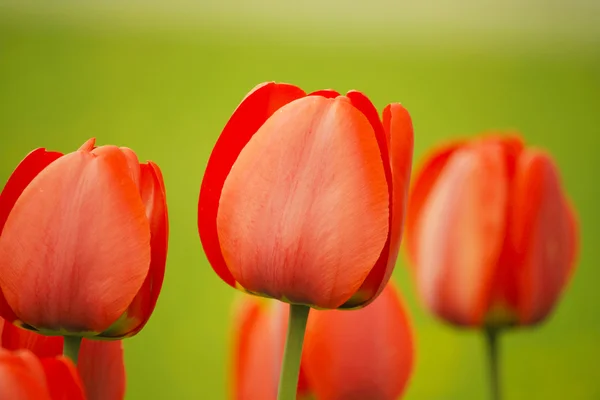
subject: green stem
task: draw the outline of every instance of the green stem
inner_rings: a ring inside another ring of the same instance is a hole
[[[79,352],[82,340],[82,337],[78,336],[64,336],[63,354],[72,360],[75,365],[77,365]]]
[[[499,346],[498,341],[500,332],[496,329],[487,327],[484,332],[487,347],[489,367],[491,398],[493,400],[501,400],[500,378],[499,365]]]
[[[281,372],[277,400],[295,400],[297,391],[302,351],[304,338],[310,307],[303,305],[290,305],[289,321]]]

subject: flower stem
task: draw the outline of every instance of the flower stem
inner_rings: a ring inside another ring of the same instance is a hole
[[[490,397],[491,400],[501,400],[500,378],[499,365],[499,330],[488,327],[487,326],[484,331],[485,338],[487,347],[490,379],[490,388],[491,392]]]
[[[289,322],[281,371],[278,394],[277,400],[295,400],[297,391],[302,351],[304,338],[310,307],[303,305],[298,305],[290,304]]]
[[[79,352],[82,340],[82,337],[78,336],[64,336],[63,354],[72,360],[75,365],[77,365]]]

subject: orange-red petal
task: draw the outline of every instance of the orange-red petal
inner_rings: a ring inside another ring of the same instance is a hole
[[[272,114],[286,104],[305,95],[302,90],[292,85],[270,82],[259,85],[248,94],[237,108],[228,122],[214,147],[206,168],[200,192],[198,208],[198,228],[203,247],[210,264],[221,279],[235,288],[235,280],[229,271],[221,252],[217,230],[216,221],[223,184],[238,156],[251,138]]]
[[[388,185],[389,217],[389,234],[393,229],[392,222],[394,210],[393,197],[393,182],[389,150],[389,144],[381,121],[377,110],[367,96],[357,91],[351,91],[347,93],[347,97],[356,108],[363,113],[372,125],[380,152],[380,156],[383,163],[386,181]],[[386,273],[390,258],[390,241],[391,237],[388,233],[388,238],[382,250],[378,259],[372,268],[369,274],[355,294],[341,308],[353,308],[364,305],[371,301],[379,292],[379,288],[385,286],[382,280],[386,279]]]
[[[119,149],[112,146],[108,148],[98,148],[90,153],[79,151],[63,156],[44,169],[27,187],[16,202],[0,237],[0,286],[8,303],[21,321],[33,326],[50,330],[91,331],[101,332],[110,326],[127,308],[139,290],[148,272],[150,261],[150,228],[137,188],[128,175],[127,161]]]
[[[80,351],[77,369],[81,378],[86,395],[86,400],[122,400],[125,395],[126,379],[123,355],[123,346],[122,341],[100,341],[83,339]]]
[[[256,399],[275,400],[277,396],[277,390],[281,357],[276,356],[281,353],[278,344],[272,340],[277,339],[277,329],[270,319],[268,309],[262,306],[256,298],[245,296],[238,304],[234,318],[234,326],[233,379],[232,398],[236,400],[252,400]]]
[[[125,156],[127,160],[128,168],[130,177],[137,187],[141,190],[140,185],[141,166],[138,158],[134,151],[126,147],[121,147],[120,150]]]
[[[96,148],[95,143],[96,145],[96,139],[94,138],[90,138],[80,146],[79,151],[90,152]]]
[[[36,356],[41,358],[48,357],[53,357],[62,354],[63,346],[63,338],[59,336],[46,336],[24,329],[18,327],[8,322],[0,320],[0,324],[4,325],[0,333],[0,347],[11,351],[27,349],[33,352]]]
[[[318,96],[310,96],[285,105],[263,125],[242,150],[223,186],[217,218],[217,226],[222,253],[233,276],[247,290],[277,298],[324,308],[338,308],[354,294],[367,276],[381,253],[389,232],[388,189],[378,145],[371,125],[364,115],[343,98],[329,99]]]
[[[519,257],[517,280],[518,290],[517,307],[520,323],[525,324],[534,323],[544,318],[553,308],[570,276],[575,252],[574,226],[571,212],[563,194],[557,169],[553,161],[548,155],[536,150],[525,150],[519,160],[515,181],[512,206],[512,222],[510,232],[511,243]]]
[[[153,312],[162,287],[164,277],[168,244],[168,215],[165,192],[162,174],[158,166],[152,162],[140,165],[140,194],[146,210],[146,216],[150,222],[151,240],[151,258],[149,271],[145,281],[123,316],[105,332],[100,336],[111,337],[117,337],[132,336],[139,332],[146,324]]]
[[[392,182],[393,193],[391,216],[390,250],[385,271],[376,293],[377,295],[383,290],[390,278],[397,260],[403,231],[408,193],[412,168],[412,162],[414,143],[414,137],[412,120],[407,110],[401,104],[392,103],[383,110],[383,122],[384,130],[389,141],[388,145],[390,156],[390,161],[393,181]]]
[[[11,352],[7,350],[0,348],[0,399],[21,400],[54,400],[49,394],[44,371],[38,359],[31,353],[27,351]]]
[[[423,208],[428,198],[431,191],[452,154],[463,145],[463,142],[453,142],[432,151],[425,159],[424,163],[415,174],[407,205],[406,214],[405,239],[407,254],[411,262],[411,266],[415,267],[419,264],[418,255],[418,251],[420,234],[417,229],[421,218]]]
[[[489,143],[454,151],[422,205],[422,215],[414,229],[419,235],[415,242],[419,245],[414,251],[418,261],[416,274],[418,289],[425,304],[438,315],[456,324],[477,325],[483,321],[491,292],[492,281],[504,240],[506,220],[507,185],[504,153],[499,145]]]
[[[9,178],[0,196],[0,235],[11,211],[15,203],[23,191],[29,184],[41,171],[58,158],[63,155],[58,152],[49,152],[43,148],[39,148],[29,153],[20,163]],[[7,303],[1,289],[0,290],[0,317],[9,321],[13,321],[17,318],[13,311]]]
[[[84,389],[76,368],[68,358],[61,356],[53,358],[47,358],[40,360],[46,376],[46,380],[48,387],[48,391],[52,400],[87,400],[84,394]]]
[[[320,311],[312,310],[308,322],[302,363],[307,376],[309,386],[316,397],[321,400],[346,400],[350,399],[393,400],[398,399],[404,391],[412,372],[414,361],[414,351],[413,338],[407,314],[396,290],[390,283],[384,290],[368,307],[354,311]]]

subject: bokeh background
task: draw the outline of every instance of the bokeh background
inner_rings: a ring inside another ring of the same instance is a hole
[[[600,138],[600,3],[588,0],[475,2],[470,0],[409,2],[376,0],[350,2],[345,0],[263,1],[206,0],[201,2],[105,1],[64,1],[42,2],[0,0],[0,181],[2,186],[17,163],[36,146],[70,152],[91,136],[101,144],[117,144],[134,148],[142,160],[154,159],[164,171],[170,209],[171,239],[164,289],[153,317],[142,333],[126,342],[129,399],[226,399],[231,302],[237,294],[218,279],[204,257],[196,229],[197,198],[203,171],[212,147],[234,108],[254,85],[269,80],[292,82],[309,91],[330,87],[342,91],[357,89],[366,92],[380,110],[391,101],[400,101],[412,112],[415,129],[415,160],[438,141],[495,129],[521,131],[529,143],[550,150],[561,169],[565,188],[571,196],[580,216],[582,243],[578,270],[554,315],[541,328],[510,332],[502,340],[502,373],[506,399],[600,399],[600,272],[599,159]],[[406,399],[479,399],[488,394],[483,342],[476,332],[454,330],[425,313],[419,306],[402,256],[394,277],[403,290],[418,335],[417,364]]]

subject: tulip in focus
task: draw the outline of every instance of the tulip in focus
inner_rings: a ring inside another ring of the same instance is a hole
[[[70,360],[62,356],[54,358],[39,359],[29,351],[25,350],[13,352],[0,348],[0,399],[21,400],[85,400],[83,389],[75,367]]]
[[[399,103],[390,104],[384,110],[381,119],[370,100],[360,92],[350,91],[344,96],[330,89],[307,94],[299,88],[290,84],[264,83],[252,90],[235,110],[215,146],[208,163],[201,188],[198,209],[198,226],[203,247],[214,270],[227,284],[253,294],[323,309],[358,308],[370,303],[386,286],[397,258],[413,152],[413,130],[409,114]]]
[[[40,149],[34,150],[18,165],[0,194],[0,317],[31,330],[53,335],[100,337],[116,339],[135,335],[147,322],[155,306],[163,280],[167,248],[168,226],[164,184],[159,167],[151,162],[141,164],[133,150],[111,146],[95,147],[93,138],[76,151],[65,155]]]
[[[500,328],[512,325],[530,325],[541,321],[552,311],[574,270],[577,245],[577,227],[572,209],[562,187],[556,165],[548,154],[535,148],[526,148],[518,137],[488,137],[472,141],[455,143],[436,150],[427,159],[417,175],[411,192],[407,216],[406,239],[410,258],[414,267],[418,290],[426,306],[441,318],[458,325]]]
[[[100,341],[83,339],[77,368],[87,400],[122,400],[125,396],[125,387],[126,383],[122,341]],[[56,358],[61,356],[63,352],[63,338],[59,336],[46,336],[17,327],[0,319],[0,349],[15,351],[27,350],[43,361],[48,358]]]
[[[314,311],[310,314],[305,342],[305,348],[297,394],[299,400],[317,399],[322,400],[365,400],[397,400],[406,388],[414,363],[414,348],[409,319],[395,287],[390,283],[376,300],[370,306],[354,311]],[[283,351],[284,336],[289,306],[282,303],[272,302],[266,303],[253,297],[245,297],[238,308],[234,330],[235,336],[233,382],[233,400],[276,400],[279,372]]]

